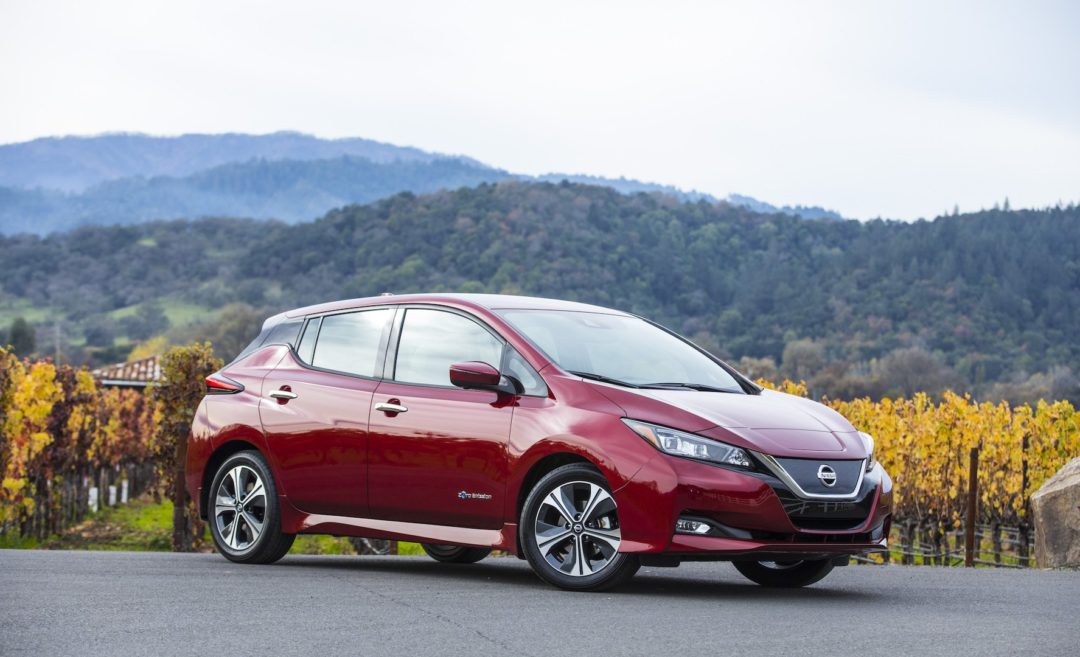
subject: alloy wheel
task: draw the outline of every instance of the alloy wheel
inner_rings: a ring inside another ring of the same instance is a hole
[[[550,566],[565,575],[581,577],[597,574],[607,568],[618,553],[621,538],[615,501],[605,489],[595,483],[584,481],[573,481],[558,486],[546,495],[540,505],[535,520],[535,541],[540,553]]]
[[[214,521],[219,535],[229,549],[241,552],[252,546],[262,534],[267,514],[266,489],[258,473],[252,468],[246,465],[237,465],[226,473],[219,484],[215,497]]]

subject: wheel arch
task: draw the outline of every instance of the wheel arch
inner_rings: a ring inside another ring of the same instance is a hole
[[[514,519],[516,523],[519,519],[527,497],[536,484],[546,475],[557,468],[574,463],[582,463],[592,466],[600,471],[599,465],[579,453],[566,451],[560,451],[543,456],[531,466],[522,479],[517,492],[514,511]]]
[[[235,454],[244,451],[256,451],[265,459],[266,455],[255,443],[244,438],[234,438],[216,448],[209,457],[203,470],[202,483],[200,488],[198,504],[200,518],[208,520],[208,499],[211,486],[219,468],[224,461]]]
[[[540,458],[530,466],[521,480],[517,490],[513,516],[513,522],[518,524],[528,494],[543,477],[552,471],[562,466],[577,463],[587,464],[599,469],[595,463],[579,453],[570,451],[556,451]],[[516,531],[515,538],[516,556],[524,561],[525,557],[521,542],[520,531]]]

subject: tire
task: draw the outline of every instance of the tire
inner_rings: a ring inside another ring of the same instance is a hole
[[[793,588],[804,587],[818,582],[831,572],[834,566],[832,560],[828,559],[785,562],[759,561],[737,561],[733,564],[739,572],[752,581],[762,586],[776,588]]]
[[[641,565],[636,555],[618,552],[621,536],[616,505],[606,479],[591,465],[576,463],[557,468],[543,477],[529,493],[519,520],[519,539],[525,556],[535,573],[546,582],[563,589],[577,591],[597,591],[610,589],[629,580]]]
[[[287,554],[293,543],[296,535],[281,533],[280,528],[280,513],[274,480],[265,459],[256,451],[242,451],[231,456],[222,463],[215,475],[208,498],[207,514],[213,540],[218,551],[232,562],[252,564],[269,564],[277,561]],[[238,502],[235,493],[237,486],[243,492]]]
[[[442,563],[463,564],[471,564],[479,562],[491,553],[491,549],[474,547],[421,543],[423,550],[432,558]]]

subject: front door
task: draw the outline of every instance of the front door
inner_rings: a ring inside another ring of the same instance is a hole
[[[394,310],[389,307],[317,317],[309,320],[295,352],[290,352],[265,380],[260,410],[263,426],[284,492],[291,503],[302,511],[321,514],[362,517],[368,514],[367,483],[368,422],[373,393],[377,387]]]
[[[370,509],[375,517],[399,521],[478,528],[501,528],[506,485],[507,447],[515,398],[490,391],[460,389],[449,383],[449,366],[455,362],[482,361],[499,368],[504,342],[475,320],[452,311],[413,307],[405,310],[398,329],[396,358],[387,364],[387,376],[375,392],[370,423],[371,439],[369,472]]]

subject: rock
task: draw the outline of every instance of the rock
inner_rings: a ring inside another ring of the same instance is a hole
[[[1035,557],[1040,568],[1080,567],[1080,457],[1073,459],[1042,485],[1038,491],[1032,495],[1031,500],[1035,530]]]

